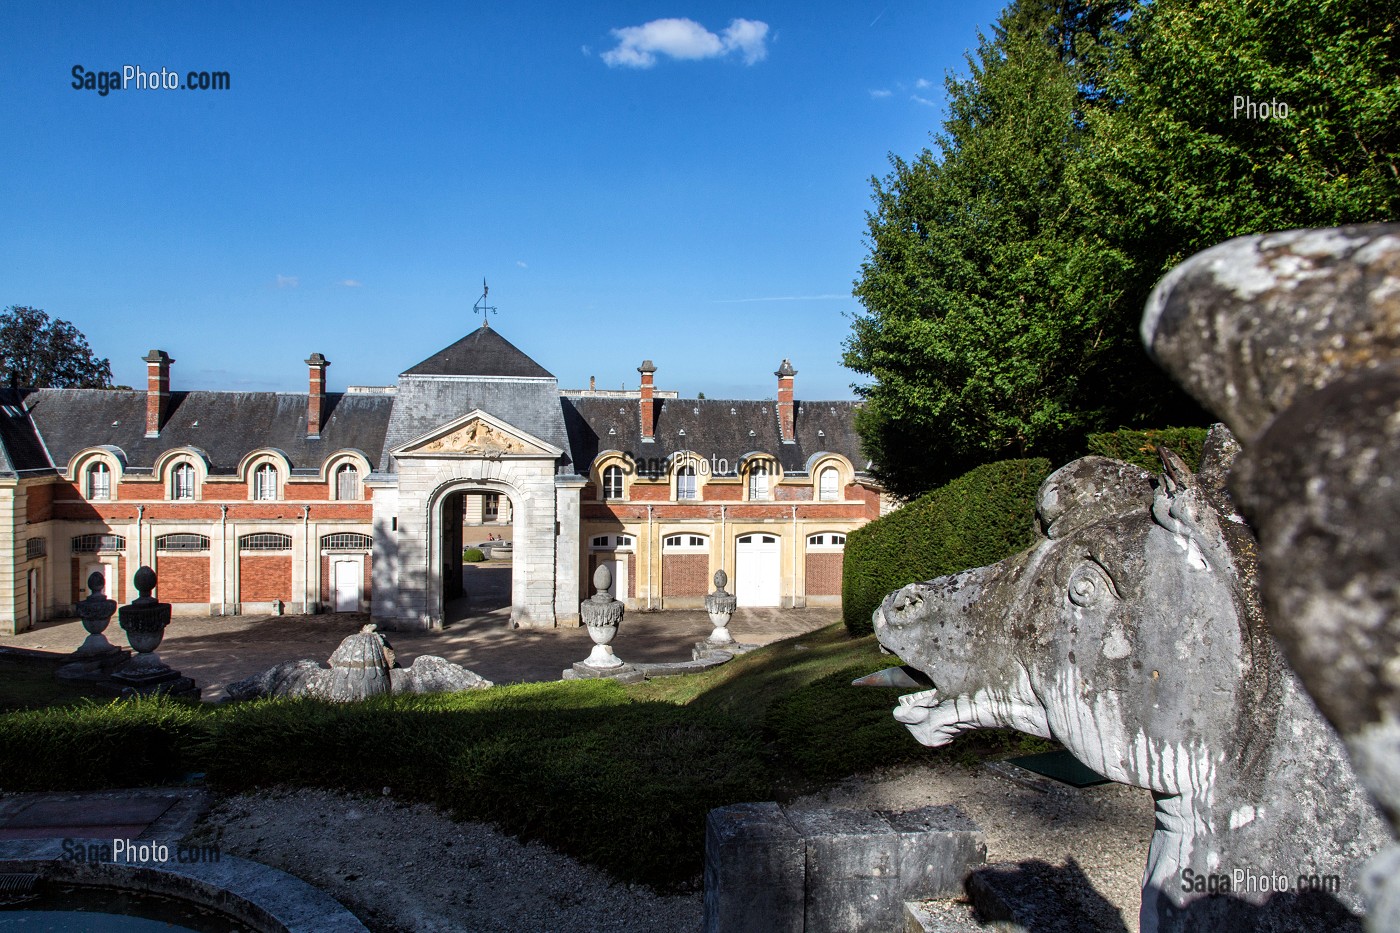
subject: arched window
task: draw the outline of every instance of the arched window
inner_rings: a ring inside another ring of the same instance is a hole
[[[253,497],[256,500],[276,500],[278,496],[278,477],[276,467],[269,463],[264,463],[256,468],[254,472]]]
[[[336,469],[336,495],[338,500],[345,501],[356,500],[360,498],[360,484],[358,472],[354,464],[346,463]]]
[[[608,500],[621,500],[623,496],[623,472],[620,466],[614,465],[603,469],[603,499]]]
[[[809,548],[843,549],[846,541],[846,535],[842,533],[827,533],[823,534],[808,535],[807,542]]]
[[[195,500],[195,483],[196,473],[193,465],[187,462],[182,462],[175,466],[172,473],[171,498],[175,500]]]
[[[694,466],[686,465],[678,469],[676,475],[676,499],[681,500],[693,500],[698,498],[696,470]]]
[[[88,467],[86,476],[87,496],[89,500],[99,501],[111,499],[111,470],[104,461],[97,461]]]
[[[838,499],[838,470],[834,467],[826,467],[819,472],[819,500],[824,501],[834,501]]]
[[[752,464],[749,468],[749,499],[753,501],[764,501],[770,499],[770,476],[768,464],[760,462]]]
[[[708,549],[708,542],[706,537],[693,534],[676,534],[663,537],[663,551],[670,551],[687,550],[694,551],[703,551]]]

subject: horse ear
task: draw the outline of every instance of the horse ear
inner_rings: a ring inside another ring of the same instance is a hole
[[[1169,494],[1174,495],[1195,485],[1195,475],[1181,457],[1165,446],[1158,446],[1157,452],[1163,467],[1163,476],[1165,485]]]

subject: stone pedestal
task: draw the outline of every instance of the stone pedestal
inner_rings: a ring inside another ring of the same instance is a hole
[[[933,806],[894,815],[841,809],[785,810],[774,803],[744,803],[711,810],[706,823],[704,931],[759,930],[847,933],[881,933],[899,928],[906,901],[960,895],[963,879],[986,860],[985,840],[975,825],[954,806]]]
[[[104,681],[115,670],[127,662],[132,652],[114,645],[103,635],[117,609],[117,603],[103,594],[105,580],[101,573],[93,572],[88,579],[89,595],[77,604],[77,612],[88,635],[83,644],[70,655],[71,661],[55,671],[57,678],[67,681]]]
[[[595,594],[580,604],[580,616],[595,644],[588,658],[562,673],[563,679],[610,677],[622,679],[636,673],[636,680],[642,679],[642,675],[615,655],[610,643],[615,636],[624,614],[624,604],[610,596],[607,591],[612,582],[611,572],[607,566],[599,566],[594,575]]]
[[[131,604],[118,609],[119,626],[127,633],[128,641],[138,654],[113,674],[107,689],[122,696],[161,694],[198,700],[201,689],[189,678],[172,669],[161,660],[155,650],[162,640],[164,631],[170,620],[171,605],[159,602],[150,595],[156,584],[156,575],[151,568],[143,566],[135,573],[134,580],[139,596]]]
[[[703,601],[714,630],[703,644],[713,649],[724,649],[733,644],[733,639],[728,629],[729,622],[737,606],[737,597],[724,589],[728,581],[727,573],[721,569],[714,574],[715,591],[707,595]]]

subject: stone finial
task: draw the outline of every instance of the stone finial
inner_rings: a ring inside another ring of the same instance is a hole
[[[139,594],[138,598],[133,601],[132,605],[144,605],[156,603],[155,599],[151,594],[157,583],[157,577],[153,569],[148,566],[142,565],[136,572],[133,578],[133,583]]]
[[[713,577],[713,580],[717,593],[724,593],[728,580],[728,574],[722,569],[716,571]]]
[[[606,595],[613,583],[612,574],[607,564],[600,564],[596,569],[593,576],[593,583],[596,595]]]

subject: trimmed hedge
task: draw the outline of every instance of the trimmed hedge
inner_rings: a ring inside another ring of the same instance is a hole
[[[872,630],[871,616],[885,596],[904,585],[994,563],[1029,546],[1034,540],[1034,499],[1038,488],[1052,470],[1048,459],[1006,460],[981,466],[847,535],[842,586],[843,618],[852,636],[868,635]]]
[[[1126,461],[1142,467],[1154,474],[1161,472],[1162,467],[1157,454],[1158,445],[1166,446],[1181,457],[1193,471],[1198,470],[1207,431],[1204,427],[1169,427],[1160,429],[1134,430],[1126,429],[1089,435],[1087,439],[1088,453]]]
[[[486,559],[483,550],[476,548],[468,548],[463,551],[463,561],[470,563],[482,562]]]

